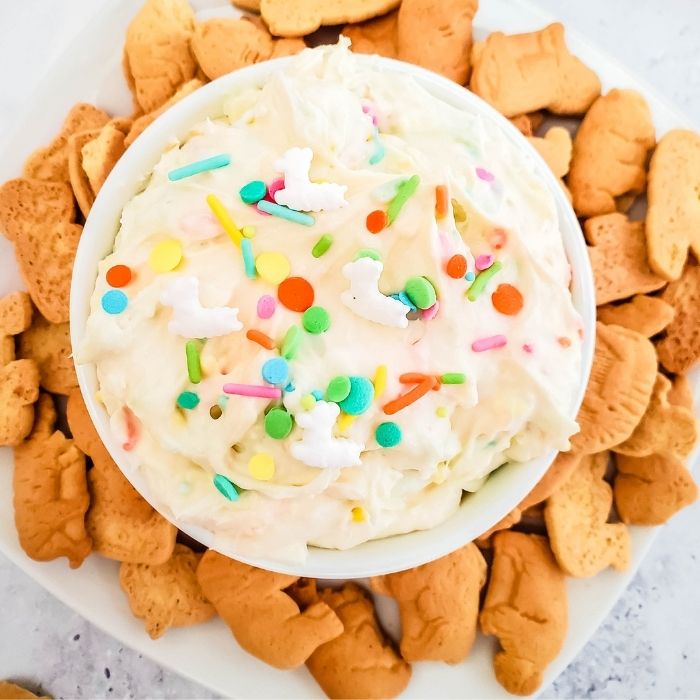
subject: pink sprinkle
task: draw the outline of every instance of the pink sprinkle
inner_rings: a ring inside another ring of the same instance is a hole
[[[438,312],[439,308],[439,301],[436,301],[432,306],[426,309],[421,312],[421,319],[425,321],[431,320],[435,318]]]
[[[522,346],[523,351],[530,354],[534,352],[534,349],[532,345],[527,343]]]
[[[266,319],[270,318],[274,313],[276,309],[276,300],[270,295],[262,295],[257,302],[257,314],[259,318]]]
[[[136,445],[139,439],[140,427],[140,423],[139,421],[129,407],[124,406],[122,410],[125,422],[126,436],[126,441],[121,445],[125,451],[131,451]]]
[[[479,178],[487,182],[492,182],[496,177],[489,171],[483,168],[477,166],[476,173]]]
[[[476,257],[475,265],[476,269],[480,271],[488,268],[492,265],[494,260],[494,256],[490,254],[483,254]]]
[[[507,233],[502,229],[498,228],[493,230],[488,239],[491,247],[496,250],[499,250],[503,248],[507,242]]]
[[[225,383],[223,387],[224,393],[244,396],[249,397],[254,397],[272,399],[280,398],[282,393],[279,388],[266,386],[229,383]]]
[[[267,193],[264,199],[269,202],[276,203],[274,197],[275,193],[284,188],[285,184],[284,178],[275,178],[267,187]],[[256,204],[256,209],[259,214],[266,216],[270,216],[270,214],[259,209]]]
[[[365,103],[362,107],[363,113],[368,114],[372,118],[373,126],[377,126],[378,122],[378,118],[377,116],[376,109],[373,104]]]
[[[474,352],[481,352],[502,347],[507,344],[507,340],[505,336],[501,335],[497,335],[479,339],[473,342],[471,347]]]

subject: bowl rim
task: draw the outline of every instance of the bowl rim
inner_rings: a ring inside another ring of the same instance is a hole
[[[97,379],[94,363],[75,364],[78,381],[87,409],[99,435],[119,469],[150,505],[186,534],[208,547],[248,564],[281,573],[325,579],[363,578],[412,568],[444,556],[474,540],[512,510],[541,478],[556,457],[557,449],[529,462],[508,464],[492,473],[482,488],[462,500],[459,508],[443,522],[432,528],[372,540],[342,551],[311,546],[305,562],[289,562],[239,555],[218,541],[214,532],[196,525],[180,522],[152,491],[133,459],[119,444],[111,429],[107,412],[96,398]],[[70,334],[73,348],[79,347],[84,333],[97,272],[97,263],[111,252],[124,205],[139,191],[174,136],[182,136],[195,124],[211,115],[226,97],[250,87],[260,86],[275,72],[296,59],[292,56],[265,61],[230,73],[203,86],[171,107],[143,131],[116,164],[97,196],[86,222],[74,263],[70,300]],[[478,113],[495,124],[514,147],[534,158],[535,173],[543,180],[554,197],[565,249],[572,271],[572,297],[583,322],[584,336],[581,348],[581,371],[578,388],[573,398],[570,417],[575,418],[585,393],[592,363],[595,340],[595,296],[592,272],[581,227],[560,183],[539,154],[510,121],[472,92],[442,76],[421,67],[377,55],[354,54],[356,59],[379,70],[409,75],[434,96],[459,109]],[[473,505],[481,493],[481,501],[490,496],[498,505],[488,508]],[[465,517],[465,501],[470,503],[470,518]],[[500,490],[497,498],[490,492]]]

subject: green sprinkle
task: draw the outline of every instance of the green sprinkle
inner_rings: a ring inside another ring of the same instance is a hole
[[[306,331],[312,334],[320,334],[326,332],[330,326],[330,317],[326,309],[320,306],[312,306],[303,313],[302,320],[303,325]]]
[[[299,327],[293,324],[288,330],[285,335],[282,343],[281,352],[282,356],[286,359],[293,359],[297,352],[301,341],[301,331]]]
[[[311,394],[305,394],[300,400],[300,404],[304,410],[308,411],[312,409],[316,402],[316,398]]]
[[[427,309],[434,305],[436,301],[436,292],[434,287],[430,281],[426,278],[421,276],[410,277],[406,283],[405,292],[410,301],[419,309]]]
[[[478,274],[466,293],[467,298],[471,301],[475,301],[481,294],[492,277],[502,269],[502,264],[500,261],[496,261],[488,268],[482,271]]]
[[[354,259],[355,261],[363,257],[368,257],[380,262],[381,262],[381,254],[377,250],[369,248],[361,248],[356,254]]]
[[[217,490],[229,501],[237,501],[239,498],[239,493],[235,486],[228,478],[221,474],[216,474],[213,480],[213,483]]]
[[[375,433],[375,439],[380,446],[389,448],[397,445],[401,442],[402,436],[402,432],[400,426],[393,422],[384,422],[377,426]]]
[[[351,390],[351,384],[349,376],[336,376],[330,381],[326,390],[326,400],[332,402],[340,402],[347,398]]]
[[[331,234],[323,234],[319,239],[314,246],[312,250],[313,257],[318,258],[325,254],[331,246],[333,242],[333,238]]]
[[[441,375],[440,380],[442,384],[461,384],[465,383],[466,379],[466,375],[463,373],[455,373],[446,373]]]
[[[200,359],[200,342],[196,340],[191,340],[186,343],[185,349],[186,351],[186,359],[188,375],[190,382],[197,385],[202,379],[202,375]]]
[[[264,200],[260,200],[257,204],[259,210],[269,214],[278,218],[284,219],[291,222],[307,226],[311,226],[315,224],[315,220],[313,216],[305,213],[296,211],[284,206]]]
[[[387,213],[388,224],[391,225],[397,218],[405,204],[416,191],[420,182],[419,175],[414,175],[401,184],[398,189],[396,196],[391,201],[388,206]]]
[[[292,429],[293,422],[290,414],[285,409],[279,408],[272,408],[266,415],[264,421],[264,428],[267,435],[274,439],[283,439],[288,436]]]
[[[197,394],[193,392],[189,391],[185,391],[180,394],[177,399],[177,405],[181,408],[187,410],[191,410],[195,408],[199,404],[200,400]]]
[[[340,408],[346,413],[355,416],[360,415],[366,411],[370,406],[374,398],[374,386],[366,377],[358,376],[349,376],[351,386],[349,395],[339,403]]]
[[[226,154],[220,154],[212,157],[194,162],[173,170],[168,173],[168,180],[175,181],[203,172],[224,167],[229,165],[231,161],[230,155]]]
[[[264,181],[256,180],[248,183],[241,188],[239,192],[242,201],[247,204],[255,204],[264,198],[267,193],[267,187]]]

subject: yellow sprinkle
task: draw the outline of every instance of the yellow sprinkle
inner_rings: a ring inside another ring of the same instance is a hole
[[[248,468],[251,475],[257,480],[266,481],[271,480],[275,473],[275,465],[273,457],[266,453],[258,453],[252,456],[248,464]]]
[[[149,264],[153,270],[159,273],[164,273],[172,271],[180,264],[183,254],[182,245],[177,239],[166,239],[157,244],[151,251],[149,258]]]
[[[357,418],[357,416],[352,415],[345,413],[341,413],[341,415],[338,419],[337,423],[338,429],[341,433],[345,433],[347,430],[354,422]]]
[[[255,237],[256,233],[256,228],[253,226],[244,226],[241,230],[242,235],[246,238],[247,238],[251,239]]]
[[[291,269],[289,259],[281,253],[273,252],[266,252],[258,255],[255,260],[255,267],[262,280],[272,284],[279,284],[288,277]]]
[[[302,397],[300,401],[302,408],[307,411],[311,410],[314,406],[316,402],[316,398],[311,394],[307,394]]]
[[[379,399],[384,392],[386,388],[387,380],[387,369],[386,365],[381,365],[377,367],[373,381],[374,388],[375,392],[375,398]]]
[[[102,404],[104,404],[103,396],[101,392],[99,390],[95,393],[95,397],[96,401]]]
[[[436,415],[439,417],[443,418],[447,416],[447,408],[443,406],[441,406],[436,409]]]
[[[352,518],[354,522],[363,522],[366,518],[364,509],[358,506],[357,507],[353,507],[351,512],[352,514]]]
[[[219,222],[231,239],[233,243],[240,247],[242,239],[242,234],[224,205],[213,193],[206,197],[206,201]]]

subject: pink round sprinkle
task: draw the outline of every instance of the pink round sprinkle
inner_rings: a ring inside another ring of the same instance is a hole
[[[496,335],[479,339],[473,342],[471,347],[474,352],[481,352],[502,347],[507,344],[507,338],[502,335]]]
[[[439,301],[436,301],[432,306],[426,309],[421,312],[421,319],[427,321],[431,320],[435,318],[438,312],[439,308]]]
[[[530,354],[534,352],[534,347],[530,344],[527,343],[522,346],[523,351]]]
[[[487,182],[492,182],[496,177],[489,171],[483,168],[477,166],[476,173],[479,178]]]
[[[490,254],[483,254],[476,257],[475,265],[476,269],[480,271],[488,268],[492,265],[494,260],[494,256]]]
[[[284,178],[281,177],[273,179],[267,187],[267,193],[263,200],[275,203],[277,202],[274,198],[275,193],[285,187],[285,183]],[[266,216],[270,216],[269,213],[261,210],[256,206],[256,210],[262,215]]]
[[[266,319],[270,318],[274,313],[276,309],[276,299],[270,295],[262,295],[257,302],[257,314],[259,318]]]

